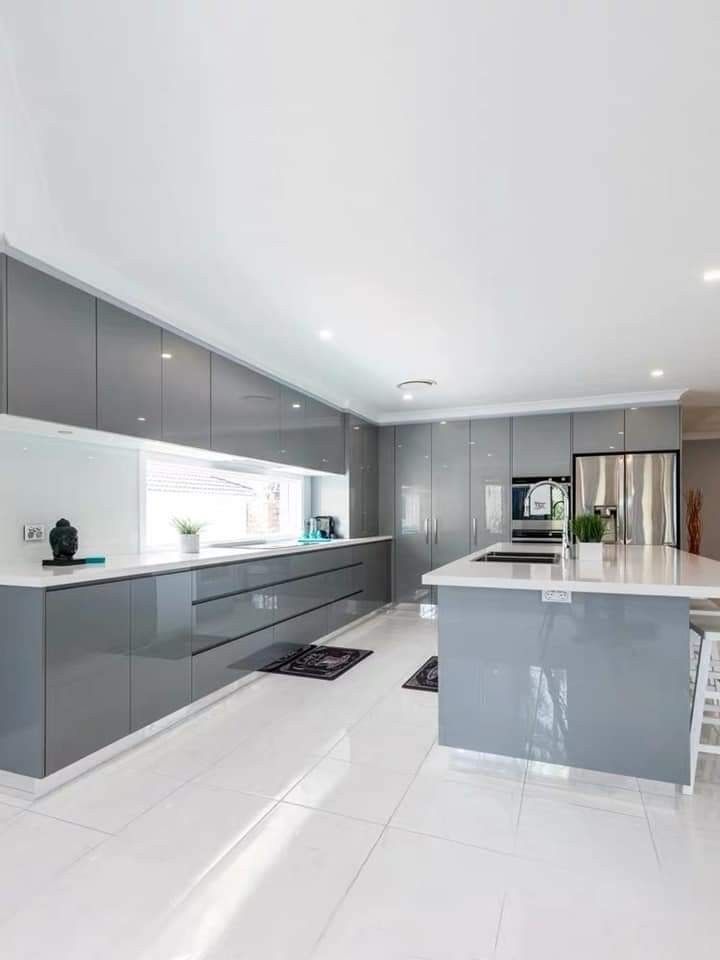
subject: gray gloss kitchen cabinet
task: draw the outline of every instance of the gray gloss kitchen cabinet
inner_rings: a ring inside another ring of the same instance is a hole
[[[96,384],[96,331],[95,298],[86,293],[8,256],[6,260],[7,360],[7,412],[14,415],[89,428],[97,427]]]
[[[378,432],[378,535],[393,535],[395,530],[395,426],[381,426]]]
[[[612,451],[621,451],[625,449],[625,412],[621,409],[609,409],[593,411],[580,411],[573,414],[573,453],[580,454],[604,453]]]
[[[130,581],[131,626],[131,671],[130,688],[131,730],[137,730],[189,704],[191,699],[191,648],[192,626],[191,617],[192,575],[189,571],[158,576],[138,578]]]
[[[306,425],[306,405],[307,397],[301,393],[285,386],[281,386],[280,395],[280,460],[284,463],[295,466],[310,467],[308,447],[307,443],[308,429]]]
[[[630,451],[653,451],[676,450],[680,448],[680,413],[677,405],[628,408],[625,412],[625,450]]]
[[[115,433],[151,439],[162,439],[161,329],[145,320],[102,300],[97,300],[97,368],[98,428]]]
[[[349,495],[350,537],[363,537],[378,535],[378,428],[358,417],[350,416],[348,420],[347,438]]]
[[[7,324],[6,302],[7,278],[7,258],[6,254],[0,254],[0,413],[5,413],[7,409],[7,387],[6,376],[7,370],[6,361],[7,355],[6,346]]]
[[[308,454],[306,464],[315,469],[338,474],[345,474],[345,419],[343,413],[311,397],[305,397],[306,423],[305,443]]]
[[[251,458],[275,462],[280,461],[280,384],[242,365],[216,354],[212,354],[212,449],[218,451]]]
[[[512,420],[513,476],[517,477],[538,476],[564,476],[570,474],[571,464],[571,414],[546,414],[517,417]]]
[[[127,735],[130,731],[130,584],[127,580],[47,591],[46,599],[46,774],[50,774]]]
[[[431,588],[421,584],[421,577],[432,568],[430,534],[431,516],[431,424],[403,424],[395,428],[395,481],[396,503],[395,548],[395,598],[397,602],[430,602]]]
[[[167,442],[211,450],[211,441],[210,351],[170,332],[161,330],[162,408],[162,439]]]
[[[470,422],[470,550],[480,549],[498,542],[509,542],[511,537],[511,422],[509,418],[475,419]]]
[[[431,490],[432,510],[431,551],[432,567],[436,568],[466,555],[469,550],[469,525],[470,437],[469,420],[455,421],[441,421],[432,424],[431,433],[432,469]]]

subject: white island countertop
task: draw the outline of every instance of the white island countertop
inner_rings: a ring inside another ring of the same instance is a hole
[[[562,559],[556,564],[513,562],[477,562],[477,558],[491,551],[506,551],[542,554],[560,553],[559,545],[500,542],[431,571],[423,576],[423,584],[447,587],[464,587],[527,590],[563,589],[586,593],[621,594],[699,598],[720,598],[720,562],[690,554],[672,547],[646,546],[605,545],[602,564],[573,559]]]
[[[49,588],[187,570],[221,564],[343,547],[393,539],[387,536],[343,539],[306,544],[299,544],[295,541],[243,547],[217,547],[203,548],[198,554],[185,554],[173,551],[168,551],[120,556],[108,556],[105,563],[60,567],[42,567],[41,561],[0,564],[0,586]]]

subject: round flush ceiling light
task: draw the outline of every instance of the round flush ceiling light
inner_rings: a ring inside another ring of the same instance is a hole
[[[416,378],[403,381],[397,384],[397,388],[403,392],[403,399],[408,400],[412,399],[419,394],[421,396],[438,383],[435,380],[427,378]]]
[[[663,376],[664,376],[664,371],[661,369],[657,368],[652,370],[651,371],[650,375],[654,378],[659,378]]]
[[[704,271],[703,276],[704,282],[709,283],[713,283],[720,282],[720,268],[712,268]]]

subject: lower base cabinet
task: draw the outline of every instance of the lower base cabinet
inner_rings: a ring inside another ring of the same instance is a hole
[[[120,581],[49,591],[46,596],[46,720],[45,773],[50,774],[130,734],[130,581]]]
[[[5,686],[24,706],[0,705],[0,764],[5,770],[40,777],[50,775],[218,690],[346,626],[390,600],[390,543],[381,541],[290,556],[219,567],[35,591],[16,588],[0,590],[0,614],[6,628],[5,642],[0,644],[0,661],[7,676]]]
[[[191,700],[191,654],[192,632],[191,607],[192,573],[181,572],[157,577],[142,577],[131,582],[131,729],[135,731],[189,704]]]

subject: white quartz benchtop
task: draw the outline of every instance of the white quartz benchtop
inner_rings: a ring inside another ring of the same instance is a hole
[[[340,539],[316,544],[299,544],[293,541],[264,546],[203,548],[198,554],[185,554],[169,551],[121,556],[108,556],[104,564],[94,564],[57,568],[41,566],[41,561],[0,565],[0,586],[36,587],[45,588],[95,582],[105,580],[186,570],[230,562],[337,548],[392,539],[388,536],[362,538]]]
[[[720,562],[697,556],[670,547],[605,545],[602,564],[589,563],[576,559],[569,559],[553,564],[475,562],[475,558],[493,550],[535,553],[560,553],[560,545],[532,544],[517,544],[501,542],[431,571],[422,577],[425,585],[528,590],[540,590],[557,588],[587,593],[625,594],[698,598],[720,598]]]

